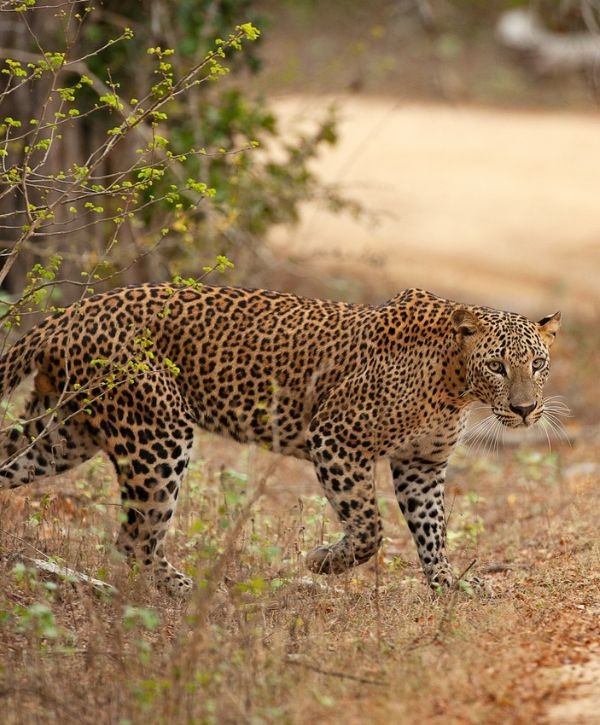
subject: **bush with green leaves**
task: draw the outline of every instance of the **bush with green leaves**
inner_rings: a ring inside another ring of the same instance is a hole
[[[308,166],[322,144],[335,142],[335,121],[329,113],[313,132],[291,140],[280,136],[273,112],[249,93],[251,74],[260,68],[254,45],[261,35],[253,21],[239,22],[249,10],[248,0],[153,0],[147,3],[107,0],[95,9],[86,2],[2,1],[0,7],[0,45],[5,56],[0,66],[0,254],[4,260],[0,278],[7,300],[0,313],[5,328],[13,328],[41,309],[57,308],[74,299],[116,284],[164,279],[196,277],[219,254],[218,261],[207,268],[223,268],[223,261],[232,255],[247,277],[256,267],[257,254],[271,225],[297,221],[300,202],[319,197],[340,205],[336,192],[321,185]]]

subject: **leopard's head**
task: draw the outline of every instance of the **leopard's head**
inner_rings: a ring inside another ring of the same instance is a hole
[[[548,376],[550,360],[549,350],[553,343],[560,324],[561,317],[559,311],[535,323],[520,315],[492,310],[457,308],[452,315],[453,326],[466,363],[466,380],[468,392],[490,407],[497,420],[507,427],[529,426],[539,421],[544,414],[543,389]]]

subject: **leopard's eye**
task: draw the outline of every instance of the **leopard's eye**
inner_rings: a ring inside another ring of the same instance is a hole
[[[532,370],[535,371],[539,371],[545,366],[546,362],[547,361],[543,358],[537,358],[533,360],[532,365]]]
[[[495,374],[506,375],[506,370],[505,365],[501,361],[497,360],[493,360],[487,363],[488,369]]]

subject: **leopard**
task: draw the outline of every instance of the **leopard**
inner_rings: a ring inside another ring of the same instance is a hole
[[[13,489],[36,480],[61,474],[104,451],[118,480],[124,514],[115,545],[159,589],[176,596],[186,596],[195,582],[167,560],[165,539],[173,518],[197,428],[312,462],[320,485],[344,532],[332,545],[319,545],[304,557],[310,572],[339,575],[374,558],[383,544],[382,518],[377,501],[374,470],[380,458],[388,459],[397,502],[414,540],[425,579],[436,592],[457,588],[458,577],[447,559],[444,493],[447,465],[463,433],[471,405],[479,400],[504,427],[530,428],[544,417],[544,388],[550,370],[550,350],[562,321],[559,311],[535,322],[517,313],[452,301],[418,288],[405,289],[383,304],[365,304],[309,298],[271,290],[196,284],[150,283],[99,293],[54,313],[32,328],[0,357],[0,393],[5,396],[29,376],[35,375],[20,425],[7,425],[0,435],[0,489]],[[486,583],[475,575],[464,581],[478,587]]]

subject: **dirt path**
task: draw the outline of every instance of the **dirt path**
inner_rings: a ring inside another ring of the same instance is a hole
[[[441,106],[406,105],[389,99],[338,98],[341,119],[339,144],[320,159],[318,170],[324,180],[342,184],[346,192],[382,215],[378,226],[312,209],[307,210],[302,226],[291,234],[281,235],[275,242],[296,253],[361,259],[368,264],[378,264],[401,286],[420,286],[490,304],[550,309],[560,306],[591,314],[600,309],[600,115],[573,115],[561,113],[508,112]],[[327,106],[327,98],[296,98],[278,101],[283,127],[299,114],[312,119]]]
[[[583,664],[566,666],[561,669],[561,680],[568,687],[575,687],[571,691],[570,697],[563,702],[553,706],[549,709],[548,718],[550,725],[593,725],[600,722],[600,654],[596,653],[589,661]]]

